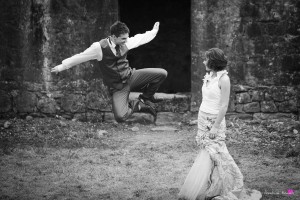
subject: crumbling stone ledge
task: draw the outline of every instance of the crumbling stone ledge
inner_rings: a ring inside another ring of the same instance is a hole
[[[0,82],[0,118],[9,118],[18,116],[25,117],[29,115],[33,117],[62,117],[66,119],[70,119],[95,122],[114,121],[111,105],[111,98],[107,93],[101,80],[97,79],[88,81],[78,80],[72,82],[55,84],[46,91],[44,84],[24,82],[21,86],[13,82]],[[231,92],[230,103],[226,118],[253,119],[257,119],[264,120],[269,119],[288,118],[299,119],[300,101],[299,103],[300,95],[299,88],[282,86],[266,86],[252,87],[240,85],[234,85]],[[157,123],[165,123],[174,124],[196,118],[197,112],[190,112],[191,98],[191,93],[174,94],[156,93],[156,98],[164,99],[164,101],[157,104],[158,116]],[[133,117],[132,121],[148,122],[152,120],[150,115],[136,113]],[[137,98],[140,93],[130,93],[130,99]]]
[[[299,103],[300,92],[299,88],[286,86],[266,86],[252,87],[240,85],[233,85],[230,100],[230,105],[228,111],[230,116],[236,116],[241,118],[254,119],[268,119],[288,117],[291,118],[299,118],[300,102]]]

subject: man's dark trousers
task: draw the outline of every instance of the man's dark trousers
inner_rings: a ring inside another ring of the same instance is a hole
[[[125,121],[126,119],[130,117],[133,112],[133,105],[139,100],[134,100],[130,101],[129,96],[130,92],[135,89],[140,89],[144,87],[143,96],[147,98],[153,96],[167,76],[167,71],[163,69],[159,68],[144,68],[146,69],[133,70],[131,76],[125,85],[121,90],[114,91],[112,97],[112,105],[114,114],[116,121],[121,122]]]

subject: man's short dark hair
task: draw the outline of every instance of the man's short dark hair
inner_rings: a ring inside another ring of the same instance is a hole
[[[215,71],[221,71],[225,69],[227,65],[227,60],[224,53],[221,49],[216,48],[212,48],[205,52],[206,59],[207,58],[208,58],[207,67],[212,70]]]
[[[130,31],[126,24],[122,22],[118,21],[115,22],[115,23],[111,25],[110,30],[111,35],[116,35],[114,36],[118,37],[122,34],[124,34],[128,33],[128,35]]]

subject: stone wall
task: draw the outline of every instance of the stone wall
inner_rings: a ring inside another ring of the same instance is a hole
[[[118,0],[31,0],[14,0],[10,1],[0,1],[0,99],[0,117],[13,117],[17,115],[50,116],[60,116],[94,121],[112,117],[111,110],[110,98],[102,81],[98,63],[93,61],[84,63],[58,74],[51,74],[50,69],[59,64],[65,58],[83,51],[94,42],[108,35],[109,27],[119,17]],[[300,2],[295,0],[269,0],[265,1],[249,0],[191,0],[191,84],[191,98],[172,99],[158,106],[160,112],[176,112],[197,111],[201,101],[201,93],[202,79],[205,73],[203,63],[203,52],[212,47],[218,47],[224,50],[229,60],[229,66],[228,70],[232,81],[232,90],[229,111],[229,115],[250,118],[261,118],[286,116],[290,117],[299,114],[299,95],[300,81],[299,74],[300,46],[299,33]]]
[[[229,111],[239,113],[249,113],[252,117],[254,113],[274,113],[279,112],[299,114],[300,63],[300,18],[300,2],[295,0],[269,0],[265,1],[249,0],[216,0],[212,1],[204,0],[192,0],[192,92],[192,101],[191,108],[194,112],[198,109],[202,98],[201,94],[202,80],[205,73],[205,69],[203,63],[203,53],[210,48],[215,47],[222,48],[228,57],[229,63],[228,69],[232,85],[241,85],[248,86],[249,90],[241,91],[233,89],[231,100],[231,107]],[[265,94],[264,98],[255,101],[255,93],[261,93]],[[278,90],[282,96],[278,99]],[[290,98],[292,92],[292,98]]]
[[[107,91],[102,81],[98,63],[93,61],[84,63],[58,74],[54,74],[50,72],[51,68],[61,63],[62,60],[75,54],[82,52],[94,42],[99,40],[109,34],[109,28],[112,23],[118,19],[118,0],[74,0],[70,1],[66,0],[34,0],[30,1],[24,0],[14,0],[10,1],[1,1],[0,6],[0,18],[2,26],[0,30],[1,41],[0,64],[0,117],[12,117],[16,115],[52,116],[59,115],[69,118],[83,114],[86,116],[95,110],[102,111],[97,114],[100,120],[106,110],[111,110]]]
[[[286,118],[290,118],[297,119],[300,105],[299,97],[300,91],[288,86],[273,86],[269,87],[265,86],[254,87],[239,85],[234,85],[232,88],[229,108],[228,111],[228,117],[234,117],[246,119],[269,119]]]

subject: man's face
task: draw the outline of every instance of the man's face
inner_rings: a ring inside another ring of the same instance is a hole
[[[117,38],[114,34],[113,37],[116,45],[122,45],[126,43],[129,36],[129,34],[127,33],[123,34],[122,34],[118,37]]]

